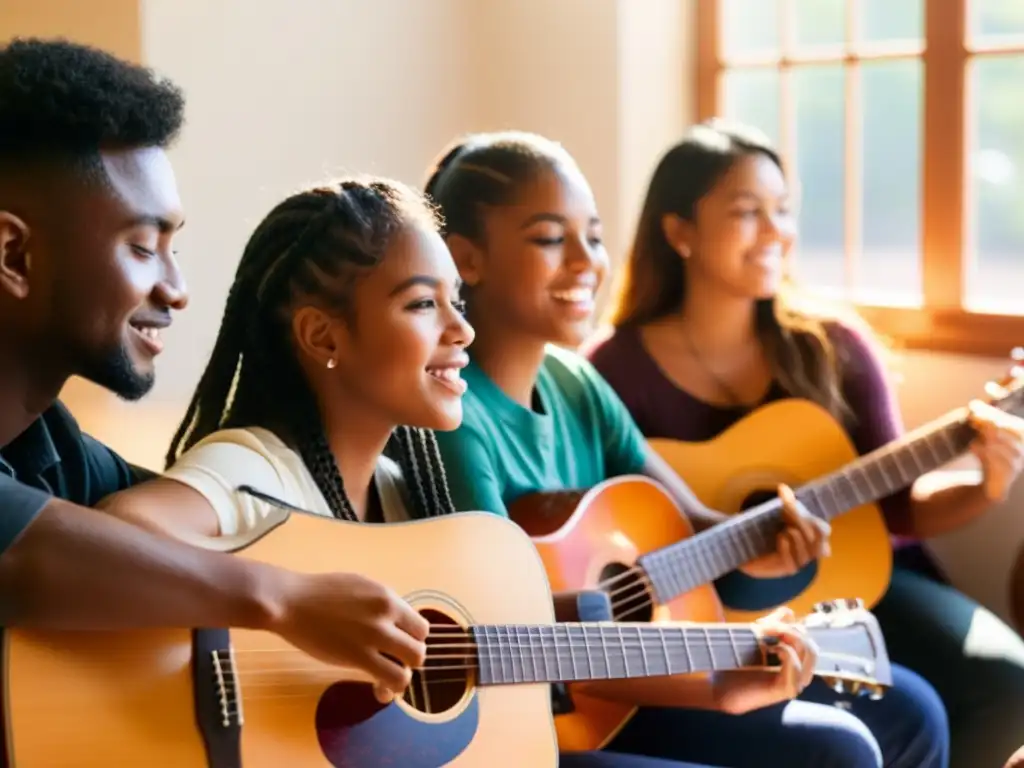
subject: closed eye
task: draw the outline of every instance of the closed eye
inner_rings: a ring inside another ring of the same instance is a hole
[[[143,246],[136,244],[131,244],[131,248],[136,254],[146,258],[156,258],[156,252]]]
[[[411,310],[423,310],[435,308],[437,304],[434,298],[425,298],[414,301],[406,307]]]

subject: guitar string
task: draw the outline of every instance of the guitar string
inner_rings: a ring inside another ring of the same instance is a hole
[[[638,565],[633,565],[622,573],[599,582],[595,588],[605,590],[617,583],[631,577],[640,578],[639,582],[634,581],[627,585],[608,591],[613,615],[618,615],[628,609],[632,613],[657,604],[652,594],[653,586],[646,571]],[[246,486],[241,486],[237,490],[246,494],[255,496],[283,508],[300,509],[273,497],[264,495]],[[771,506],[772,502],[766,502],[760,514],[769,515],[772,511]],[[735,516],[719,525],[719,529],[741,519],[739,516]],[[751,515],[759,514],[751,510],[744,518],[749,521]],[[641,592],[635,592],[639,588]]]
[[[672,626],[665,625],[665,636],[637,638],[635,632],[629,632],[631,636],[604,638],[590,636],[584,638],[585,632],[581,632],[574,637],[535,634],[531,636],[524,634],[517,638],[513,635],[489,636],[487,642],[474,641],[468,634],[454,635],[455,639],[465,639],[462,643],[438,643],[428,644],[428,657],[433,658],[430,651],[436,648],[450,649],[465,648],[476,651],[481,649],[496,648],[499,641],[508,648],[541,650],[538,640],[552,650],[591,648],[620,649],[624,647],[649,648],[651,653],[655,653],[666,644],[670,646],[677,640],[681,647],[692,647],[697,653],[703,648],[740,648],[770,646],[770,642],[763,642],[749,636],[752,630],[746,629],[743,636],[731,638],[722,636],[705,638],[703,630],[697,630],[701,636],[696,638],[682,638],[672,631]],[[330,666],[330,662],[320,662],[299,648],[268,648],[236,649],[229,652],[236,657],[256,653],[267,659],[271,654],[309,657],[315,666],[324,665]],[[154,657],[149,653],[121,653],[114,650],[108,656],[111,661],[142,660]],[[659,625],[645,625],[651,634],[658,632]],[[617,627],[617,624],[605,624],[606,627]],[[100,654],[90,654],[94,659]]]
[[[798,490],[818,492],[818,488],[835,481],[838,475],[847,476],[852,470],[863,471],[863,466],[874,463],[895,453],[907,445],[923,438],[931,437],[933,433],[945,428],[968,425],[969,421],[955,411],[931,422],[927,431],[921,430],[921,435],[910,433],[901,439],[857,459],[848,467],[805,484]],[[633,583],[626,586],[610,591],[609,595],[613,600],[613,613],[626,609],[624,603],[635,601],[638,597],[642,598],[640,602],[629,606],[629,611],[637,611],[657,603],[645,587],[642,593],[629,596],[616,604],[613,599],[628,589],[635,589],[638,585]],[[735,515],[720,525],[737,524],[740,520],[749,525],[757,522],[752,520],[753,514],[763,518],[777,511],[781,505],[778,499],[773,499],[747,511],[745,515]],[[634,565],[622,573],[598,583],[594,588],[606,590],[614,584],[626,579],[639,577],[650,584],[648,575],[641,566]],[[679,541],[693,541],[693,537]],[[695,588],[706,584],[698,584]]]

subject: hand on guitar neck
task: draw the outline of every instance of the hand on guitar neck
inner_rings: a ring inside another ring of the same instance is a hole
[[[789,485],[780,485],[778,491],[782,506],[782,520],[784,527],[777,535],[775,552],[750,561],[742,566],[740,570],[753,577],[767,578],[787,576],[795,573],[813,560],[828,556],[830,552],[829,539],[831,528],[827,522],[815,516],[798,500]]]
[[[970,449],[979,458],[983,473],[982,488],[986,499],[992,502],[999,502],[1005,499],[1013,482],[1024,465],[1024,419],[996,408],[982,401],[973,401],[969,407],[969,421],[978,434]]]
[[[831,529],[827,522],[813,515],[796,497],[788,485],[779,485],[778,490],[783,509],[781,521],[783,526],[775,538],[776,547],[774,552],[746,562],[740,569],[752,577],[767,578],[790,576],[812,561],[828,555]],[[680,509],[685,510],[690,521],[696,530],[705,530],[729,521],[729,515],[707,507],[697,498],[674,466],[652,450],[649,454],[644,469],[644,474],[661,484],[673,498]]]
[[[818,658],[818,649],[804,627],[797,622],[794,612],[784,607],[755,622],[754,627],[764,640],[766,647],[773,649],[781,664],[777,671],[737,671],[718,673],[713,679],[713,694],[718,710],[740,714],[796,698],[812,682]]]
[[[911,529],[914,535],[921,538],[930,538],[957,530],[987,511],[992,505],[1004,501],[1024,466],[1024,420],[1020,415],[1024,393],[1024,369],[1017,364],[1024,355],[1020,350],[1014,350],[1014,365],[1002,380],[988,382],[985,387],[986,399],[972,401],[966,409],[960,409],[951,415],[966,424],[970,438],[969,449],[978,459],[981,471],[980,481],[966,481],[957,473],[932,474],[928,481],[914,487],[910,510]]]
[[[761,639],[764,650],[777,656],[778,666],[771,669],[718,671],[709,675],[694,675],[606,680],[575,684],[582,693],[609,701],[626,703],[632,706],[665,707],[687,707],[741,714],[796,698],[813,679],[818,659],[817,646],[790,609],[781,608],[750,625]]]

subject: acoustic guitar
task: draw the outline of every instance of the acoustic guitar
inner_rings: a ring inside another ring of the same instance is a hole
[[[363,525],[295,512],[236,555],[305,572],[326,572],[340,567],[382,581],[407,598],[431,623],[427,660],[401,701],[379,705],[365,679],[355,671],[323,664],[270,633],[243,630],[153,631],[116,633],[7,631],[4,658],[6,728],[12,768],[83,768],[115,766],[243,768],[394,766],[405,768],[556,766],[559,754],[552,722],[550,682],[581,681],[772,666],[771,649],[752,625],[553,624],[552,593],[535,547],[516,525],[495,515],[468,513],[386,526]],[[861,607],[834,602],[804,621],[821,650],[816,672],[875,696],[892,681],[884,641],[874,618]]]
[[[858,595],[870,608],[888,587],[893,558],[885,524],[875,502],[964,453],[975,434],[962,408],[860,458],[843,429],[821,406],[792,398],[762,407],[706,444],[652,439],[651,444],[685,480],[701,501],[713,509],[735,514],[730,520],[697,534],[662,485],[641,475],[614,478],[589,489],[527,494],[509,506],[510,517],[532,536],[555,592],[601,589],[609,594],[615,619],[621,621],[750,621],[785,603],[801,616],[817,603],[845,595]],[[756,579],[735,569],[775,549],[775,538],[782,525],[776,487],[786,481],[810,511],[832,522],[831,556],[783,579]],[[630,711],[576,693],[571,710],[555,718],[561,747],[574,750],[597,749],[611,740],[627,719]],[[1000,384],[1006,392],[990,403],[1011,413],[1022,410],[1024,379],[1017,372]]]

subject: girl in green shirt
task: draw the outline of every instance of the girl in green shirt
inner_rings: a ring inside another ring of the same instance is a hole
[[[608,268],[597,208],[587,181],[569,154],[556,143],[528,133],[474,135],[445,151],[425,186],[443,215],[446,240],[463,280],[469,320],[477,333],[465,375],[464,420],[457,430],[437,435],[455,508],[507,514],[507,506],[524,493],[587,487],[616,475],[642,473],[662,483],[699,530],[718,523],[724,516],[703,506],[680,478],[652,453],[619,398],[585,360],[556,346],[577,347],[590,331],[596,295]],[[934,692],[919,678],[900,669],[897,688],[879,702],[856,700],[835,708],[835,696],[816,687],[808,700],[790,701],[804,690],[761,675],[609,682],[587,687],[589,693],[643,707],[606,749],[605,757],[563,755],[563,765],[591,765],[616,753],[618,765],[630,765],[630,754],[734,766],[874,766],[945,766],[947,757],[945,714]],[[827,552],[827,526],[800,510],[788,488],[782,487],[787,526],[779,536],[777,553],[748,564],[743,570],[755,576],[785,576]]]

